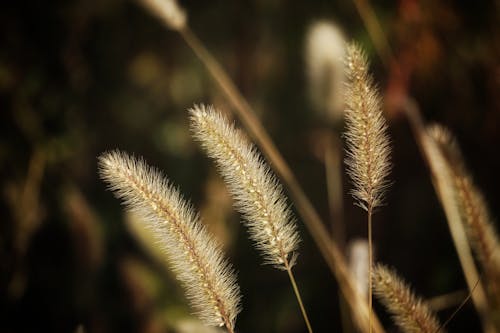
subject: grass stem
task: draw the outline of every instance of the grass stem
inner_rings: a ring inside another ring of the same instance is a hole
[[[286,270],[290,279],[292,286],[298,302],[305,322],[309,333],[313,332],[307,313],[303,304],[301,296],[298,288],[291,268],[288,264],[288,263],[289,262],[285,263]]]

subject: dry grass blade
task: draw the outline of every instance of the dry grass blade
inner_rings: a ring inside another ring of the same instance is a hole
[[[174,272],[183,285],[187,296],[200,319],[207,325],[218,326],[226,326],[230,333],[234,331],[234,322],[239,311],[240,293],[235,274],[231,266],[223,256],[216,241],[208,234],[190,204],[183,200],[179,192],[161,172],[149,166],[141,159],[137,159],[119,151],[114,151],[102,154],[99,159],[100,176],[106,182],[117,198],[121,199],[126,206],[144,220],[152,230],[158,243],[162,248]]]
[[[394,317],[396,324],[400,327],[403,332],[410,333],[437,333],[440,329],[440,325],[438,321],[427,305],[411,291],[410,287],[392,270],[382,265],[377,265],[374,269],[373,281],[374,291],[375,294]]]

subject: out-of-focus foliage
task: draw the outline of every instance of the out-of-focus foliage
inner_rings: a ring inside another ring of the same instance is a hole
[[[192,318],[181,290],[169,271],[129,234],[122,209],[97,176],[96,155],[113,147],[140,154],[166,172],[202,212],[210,230],[221,240],[237,271],[243,297],[243,310],[236,325],[239,332],[305,332],[287,277],[261,263],[231,206],[231,201],[214,168],[189,136],[187,108],[202,101],[225,109],[229,105],[190,49],[175,32],[167,30],[134,1],[102,0],[6,1],[0,7],[0,332],[55,331],[107,332],[188,332]],[[443,123],[456,133],[473,176],[489,202],[493,216],[500,216],[500,160],[496,157],[500,140],[500,48],[499,3],[492,1],[441,2],[409,0],[374,2],[376,11],[397,60],[384,69],[352,1],[196,1],[180,1],[187,11],[190,27],[208,45],[256,110],[325,221],[329,217],[322,161],[316,158],[322,146],[322,120],[317,118],[309,102],[303,49],[306,30],[317,19],[334,19],[349,38],[359,41],[368,51],[381,92],[385,97],[393,146],[394,184],[387,194],[387,203],[374,218],[374,237],[378,259],[396,267],[422,295],[433,296],[463,289],[465,285],[442,211],[432,188],[428,173],[404,118],[392,106],[399,97],[411,94],[419,104],[426,119]],[[299,227],[303,240],[295,273],[314,327],[318,332],[342,330],[336,284],[300,220]],[[346,193],[344,197],[347,239],[365,236],[365,220]],[[467,305],[450,324],[449,331],[477,331],[480,324],[472,306]],[[444,320],[453,307],[438,313]],[[388,317],[381,316],[386,327],[392,325]]]

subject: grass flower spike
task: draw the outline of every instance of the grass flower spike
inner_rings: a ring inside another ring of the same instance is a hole
[[[296,225],[280,184],[256,149],[247,139],[242,132],[238,131],[233,125],[211,106],[197,105],[190,110],[191,116],[191,127],[194,137],[199,140],[209,156],[214,159],[235,201],[236,207],[243,215],[251,237],[266,263],[287,271],[309,332],[312,330],[297,287],[292,271],[296,256],[296,252],[300,240],[296,229]]]
[[[240,131],[236,130],[222,115],[209,106],[199,105],[190,110],[191,116],[191,125],[195,138],[200,141],[210,157],[215,160],[224,179],[227,184],[239,211],[243,214],[252,239],[260,251],[265,262],[271,264],[280,269],[286,269],[294,263],[294,252],[298,249],[299,237],[291,212],[283,194],[282,188],[255,148]]]
[[[179,192],[161,172],[154,168],[149,166],[141,159],[137,159],[119,151],[112,151],[99,156],[99,168],[101,178],[106,182],[117,198],[121,199],[128,208],[142,218],[152,230],[158,243],[163,249],[171,267],[184,287],[187,297],[201,320],[207,325],[216,326],[226,326],[229,332],[234,332],[234,322],[239,311],[240,293],[235,274],[231,266],[223,256],[216,241],[208,234],[190,204],[183,200]]]
[[[352,44],[347,47],[347,80],[345,101],[346,105],[346,130],[345,134],[347,150],[346,164],[348,173],[354,185],[352,193],[360,206],[367,211],[371,211],[383,203],[383,195],[390,182],[387,178],[391,168],[390,157],[390,144],[387,132],[387,126],[382,114],[380,97],[368,72],[368,63],[363,51],[356,45]]]
[[[396,322],[403,332],[408,333],[437,333],[441,330],[441,326],[435,316],[425,303],[412,292],[409,286],[393,271],[382,265],[378,265],[374,270],[373,284],[375,293],[388,310],[393,315]]]

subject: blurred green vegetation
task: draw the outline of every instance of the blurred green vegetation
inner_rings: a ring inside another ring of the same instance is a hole
[[[223,242],[237,271],[243,297],[243,310],[237,321],[238,332],[306,332],[286,275],[262,264],[231,207],[231,201],[213,166],[190,138],[186,109],[201,101],[229,109],[228,103],[192,52],[176,32],[170,31],[133,1],[105,0],[6,1],[0,3],[0,213],[0,332],[73,332],[81,325],[86,332],[181,332],[194,324],[175,278],[129,234],[122,209],[97,176],[96,156],[106,150],[118,148],[144,156],[148,162],[164,170],[201,212],[211,231]],[[500,5],[494,1],[452,1],[408,0],[376,2],[375,9],[398,61],[400,76],[383,67],[352,1],[196,1],[180,1],[187,11],[191,27],[213,52],[253,106],[325,221],[329,219],[323,163],[317,158],[318,134],[326,127],[311,109],[304,69],[304,37],[309,25],[318,18],[335,20],[349,38],[359,41],[368,51],[380,90],[386,95],[402,93],[413,95],[427,120],[445,124],[457,135],[470,169],[488,201],[494,217],[500,215],[500,160],[498,156],[500,116]],[[431,297],[466,288],[442,211],[430,183],[429,175],[405,120],[396,110],[386,109],[393,143],[394,184],[388,193],[387,203],[373,219],[377,259],[397,268],[422,296]],[[342,330],[336,283],[302,224],[298,221],[303,239],[296,274],[311,321],[317,332]],[[350,203],[347,177],[344,181],[345,218],[348,238],[366,237],[364,214]],[[470,303],[450,323],[449,332],[478,332],[480,323]],[[385,327],[393,326],[388,316],[381,315]],[[452,308],[439,312],[440,319],[446,319]]]

